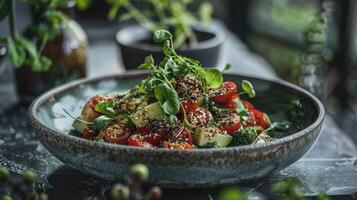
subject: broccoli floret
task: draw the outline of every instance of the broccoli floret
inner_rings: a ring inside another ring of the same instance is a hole
[[[257,134],[257,129],[253,127],[246,127],[248,128],[241,129],[237,132],[232,135],[233,138],[230,144],[230,146],[248,145],[249,144],[253,143],[256,138],[258,133]]]
[[[216,141],[212,142],[209,142],[203,146],[199,147],[202,148],[220,148],[220,147],[217,143]]]

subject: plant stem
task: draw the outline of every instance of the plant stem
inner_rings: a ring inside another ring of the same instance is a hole
[[[16,40],[18,38],[18,34],[16,26],[15,4],[15,0],[10,0],[10,11],[9,18],[10,32],[12,39]]]

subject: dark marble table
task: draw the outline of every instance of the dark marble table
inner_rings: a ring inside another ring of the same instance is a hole
[[[104,199],[110,183],[84,174],[78,171],[66,166],[55,158],[44,149],[38,141],[27,119],[27,105],[18,103],[16,96],[11,69],[7,68],[0,73],[0,165],[7,167],[14,173],[20,173],[28,169],[36,171],[40,177],[40,181],[37,186],[45,188],[51,199]],[[269,192],[272,184],[284,178],[291,177],[299,177],[303,183],[305,195],[312,198],[321,192],[325,192],[333,199],[350,199],[357,198],[357,148],[350,138],[338,127],[330,115],[327,115],[320,136],[310,152],[301,159],[289,167],[277,173],[260,180],[240,184],[239,186],[248,188],[249,194],[254,195],[255,191],[261,192],[270,197],[275,195]],[[275,76],[275,74],[264,60],[251,53],[233,36],[229,34],[222,51],[222,60],[219,65],[223,67],[223,60],[230,62],[235,67],[231,70],[247,73],[259,70],[261,76]],[[118,73],[123,72],[115,45],[112,41],[106,41],[94,40],[95,31],[88,27],[89,37],[91,44],[89,51],[89,77],[112,73]],[[216,195],[222,188],[184,190],[164,189],[164,199],[177,199],[208,200],[215,199]],[[0,187],[0,196],[3,192]],[[100,71],[97,66],[101,66]]]

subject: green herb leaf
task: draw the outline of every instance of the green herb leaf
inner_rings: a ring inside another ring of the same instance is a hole
[[[94,127],[100,132],[114,120],[114,119],[104,115],[97,117],[93,122]]]
[[[171,114],[170,116],[169,114],[168,121],[170,124],[175,124],[177,121],[177,117],[176,116]]]
[[[235,188],[226,188],[228,189],[224,189],[218,196],[218,200],[247,200],[246,196],[239,190]]]
[[[172,88],[171,88],[166,84],[161,84],[157,86],[156,86],[154,90],[155,96],[156,98],[160,103],[163,109],[166,114],[170,114],[174,115],[178,113],[180,106],[179,96],[178,95],[176,91]]]
[[[141,64],[138,68],[143,69],[148,69],[152,68],[152,67],[154,64],[154,60],[152,55],[149,55],[148,57],[147,55],[144,61],[145,62]]]
[[[9,55],[9,58],[11,63],[15,68],[19,68],[20,67],[24,64],[26,57],[26,53],[22,46],[17,45],[14,40],[10,37],[8,37],[7,40],[7,47]]]
[[[95,107],[95,111],[99,112],[112,118],[116,117],[117,115],[113,108],[113,101],[101,101],[103,102],[98,102]]]
[[[223,72],[227,71],[231,69],[231,64],[227,63],[224,68],[222,72]]]
[[[204,2],[200,5],[199,10],[199,16],[204,23],[208,23],[211,22],[212,18],[211,18],[213,11],[213,7],[211,3],[207,2]]]
[[[169,31],[161,29],[162,30],[158,30],[154,32],[153,39],[156,43],[160,43],[166,40],[168,40],[172,39],[172,35]]]
[[[241,84],[242,88],[245,93],[247,93],[250,98],[254,98],[256,94],[252,84],[248,81],[247,80],[243,80]]]
[[[221,72],[217,69],[208,69],[205,75],[205,78],[209,86],[210,87],[214,89],[221,87],[221,86],[223,82],[223,76]]]
[[[8,0],[0,0],[0,22],[6,17],[9,12],[10,8],[10,1]]]

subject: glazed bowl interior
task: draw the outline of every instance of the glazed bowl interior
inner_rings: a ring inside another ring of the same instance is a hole
[[[280,133],[277,137],[282,137],[287,136],[305,129],[316,121],[321,111],[316,103],[311,100],[311,96],[303,93],[297,90],[293,90],[287,86],[283,86],[275,82],[271,82],[264,80],[248,77],[231,75],[227,74],[224,80],[230,80],[239,83],[244,79],[251,81],[256,91],[256,97],[251,99],[243,95],[242,98],[250,101],[258,108],[266,112],[272,121],[292,120],[295,124],[286,132]],[[50,128],[58,131],[63,134],[68,134],[72,128],[73,119],[64,113],[64,109],[74,116],[79,116],[83,105],[92,96],[100,94],[116,94],[125,92],[139,83],[144,78],[144,74],[140,76],[134,77],[117,79],[113,77],[97,80],[96,79],[84,84],[75,85],[55,94],[50,98],[45,100],[38,108],[36,115],[41,122]],[[301,104],[301,115],[292,112],[296,112],[293,107],[297,101]]]

